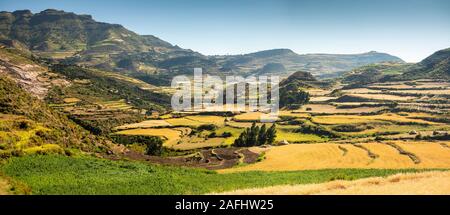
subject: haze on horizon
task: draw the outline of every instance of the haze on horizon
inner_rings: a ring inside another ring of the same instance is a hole
[[[241,54],[276,48],[288,48],[300,54],[313,53],[331,53],[340,54],[361,53],[371,51],[385,52],[399,57],[408,62],[417,62],[436,51],[450,47],[450,0],[381,0],[377,1],[361,0],[357,1],[345,0],[246,0],[210,1],[204,0],[190,1],[176,0],[156,1],[130,0],[126,1],[110,0],[91,1],[83,0],[74,1],[64,0],[54,1],[50,0],[36,1],[29,0],[19,1],[5,0],[0,3],[0,10],[9,11],[28,9],[35,13],[49,8],[90,15],[97,21],[120,24],[136,33],[154,35],[173,44],[208,55]]]

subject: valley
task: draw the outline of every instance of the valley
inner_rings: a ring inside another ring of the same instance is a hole
[[[136,34],[120,25],[97,22],[90,16],[49,9],[34,15],[31,11],[0,12],[0,19],[0,37],[0,194],[204,194],[229,192],[271,194],[277,189],[288,190],[293,186],[297,193],[308,194],[334,192],[330,187],[340,186],[336,180],[355,190],[350,193],[363,193],[369,180],[374,180],[388,188],[393,177],[417,177],[425,181],[448,176],[450,163],[450,49],[442,49],[417,64],[407,63],[392,55],[375,52],[359,54],[298,54],[288,49],[275,49],[240,55],[208,56],[172,45],[154,36]],[[203,68],[207,75],[227,76],[280,75],[280,109],[274,122],[261,122],[268,113],[247,111],[244,107],[234,111],[205,108],[192,111],[174,111],[171,107],[171,98],[175,91],[169,84],[175,75],[191,75],[194,68]],[[39,34],[43,28],[49,30],[48,34]],[[369,187],[369,194],[377,188]],[[319,187],[308,187],[312,182]],[[32,33],[36,38],[26,36]]]

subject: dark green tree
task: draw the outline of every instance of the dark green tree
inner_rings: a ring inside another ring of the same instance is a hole
[[[264,145],[267,141],[267,133],[266,135],[267,131],[266,126],[267,125],[263,124],[259,131],[257,139],[257,145]]]
[[[251,126],[248,130],[248,134],[246,144],[248,146],[252,146],[257,145],[257,140],[259,129],[259,128],[254,121]]]
[[[267,144],[268,144],[272,145],[275,141],[276,135],[276,126],[275,124],[271,124],[273,125],[268,129],[266,133],[267,137]]]

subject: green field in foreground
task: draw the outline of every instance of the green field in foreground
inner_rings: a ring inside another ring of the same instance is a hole
[[[365,177],[384,176],[402,172],[416,172],[420,170],[404,170],[349,169],[312,170],[287,172],[251,172],[224,174],[219,174],[213,171],[198,169],[157,165],[150,165],[138,162],[124,161],[113,161],[89,157],[72,157],[53,155],[41,156],[30,156],[11,158],[0,167],[1,172],[15,180],[23,183],[30,187],[33,194],[199,194],[226,191],[245,188],[270,186],[274,185],[316,183],[340,179],[351,180]]]

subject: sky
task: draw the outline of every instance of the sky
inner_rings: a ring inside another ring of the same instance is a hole
[[[180,47],[194,50],[206,55],[241,54],[276,48],[288,48],[300,54],[317,53],[351,54],[372,51],[385,52],[399,57],[408,62],[417,62],[438,50],[450,47],[450,1],[446,0],[159,0],[128,0],[124,1],[112,0],[98,0],[94,1],[80,0],[0,0],[0,11],[9,11],[28,9],[35,13],[49,8],[91,15],[97,21],[120,24],[139,34],[151,34]]]

